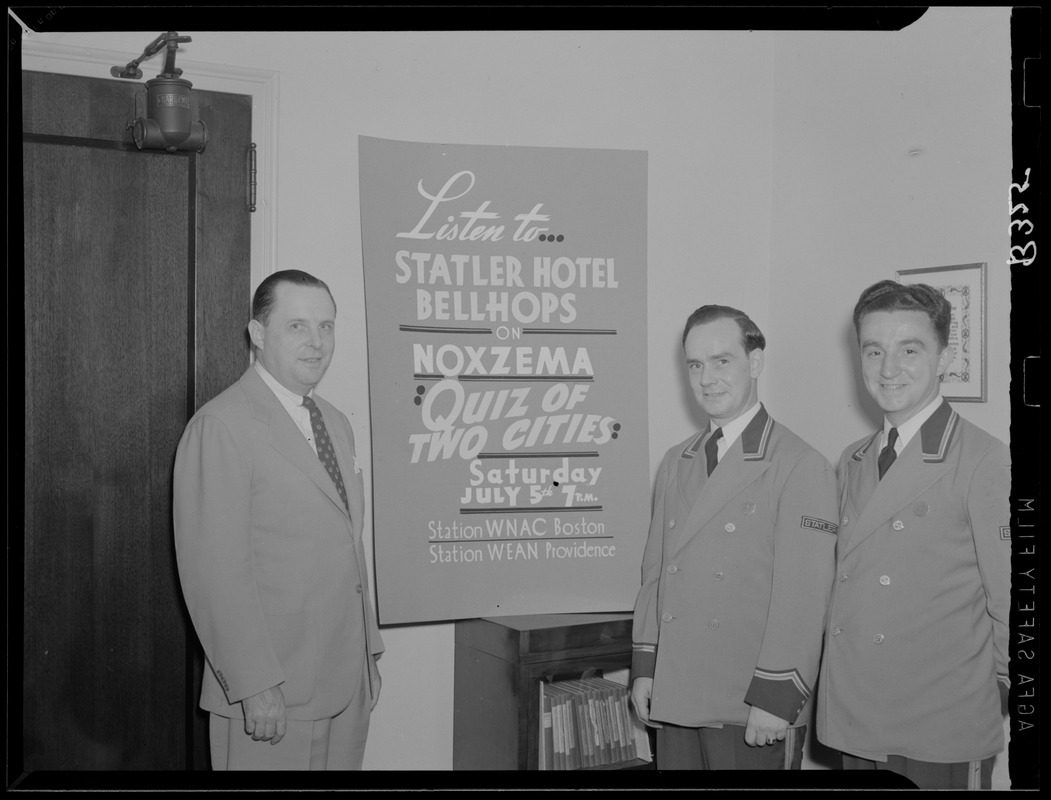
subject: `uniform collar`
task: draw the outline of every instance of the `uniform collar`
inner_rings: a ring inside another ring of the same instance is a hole
[[[930,463],[939,463],[944,461],[947,450],[959,423],[959,416],[942,397],[940,403],[919,428],[923,461]],[[882,430],[872,435],[851,456],[854,461],[861,461],[869,449],[879,442],[882,434]]]
[[[903,423],[895,426],[884,416],[883,442],[886,442],[892,428],[897,427],[899,445],[896,449],[899,454],[921,428],[926,421],[937,411],[943,399],[939,396],[933,399],[930,403]]]
[[[766,456],[767,447],[773,422],[762,403],[757,403],[751,412],[751,418],[747,422],[743,431],[739,434],[742,444],[744,460],[749,461],[763,460]],[[706,439],[714,429],[709,425],[709,430],[703,431],[690,440],[681,453],[681,458],[690,459],[695,457]],[[728,426],[723,426],[724,435]],[[728,424],[732,426],[737,419]]]
[[[943,398],[941,404],[921,426],[920,433],[924,462],[937,463],[944,461],[949,444],[958,426],[959,416]]]
[[[756,402],[750,409],[729,422],[722,426],[723,439],[725,448],[723,452],[733,445],[737,438],[741,436],[745,430],[762,408],[760,403]],[[710,421],[709,429],[713,433],[719,426],[714,423],[714,421]]]
[[[765,458],[770,435],[773,425],[773,421],[764,407],[760,402],[757,411],[745,428],[741,435],[742,446],[745,460],[749,461],[756,460],[761,460]]]

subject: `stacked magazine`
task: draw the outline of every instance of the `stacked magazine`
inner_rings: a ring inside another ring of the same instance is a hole
[[[603,767],[623,766],[632,762],[651,760],[649,741],[645,728],[632,711],[627,688],[621,684],[602,677],[584,677],[577,679],[548,682],[541,681],[539,687],[541,722],[539,748],[539,770],[570,770]]]

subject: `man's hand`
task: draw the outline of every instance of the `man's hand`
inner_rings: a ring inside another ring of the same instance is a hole
[[[751,706],[746,725],[745,740],[749,746],[763,746],[767,744],[772,744],[785,738],[788,726],[788,721],[755,706]]]
[[[286,717],[284,697],[280,686],[276,686],[242,700],[244,714],[245,732],[257,741],[268,741],[273,745],[281,741],[286,731]]]
[[[633,680],[631,692],[631,701],[640,720],[648,726],[656,728],[664,727],[659,723],[650,720],[650,700],[652,692],[653,679],[648,677],[638,677]]]

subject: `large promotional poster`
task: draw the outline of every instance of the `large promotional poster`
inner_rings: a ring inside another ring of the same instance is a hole
[[[647,153],[635,151],[414,143],[359,137],[361,223],[365,279],[373,458],[373,507],[378,613],[383,624],[507,615],[631,610],[637,591],[650,511],[647,432],[646,291]]]

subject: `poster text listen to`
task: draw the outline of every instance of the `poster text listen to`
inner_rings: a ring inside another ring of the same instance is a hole
[[[650,508],[646,399],[646,152],[634,151],[428,144],[359,137],[361,220],[365,276],[373,462],[374,535],[379,618],[385,624],[500,615],[630,610],[637,592]]]

